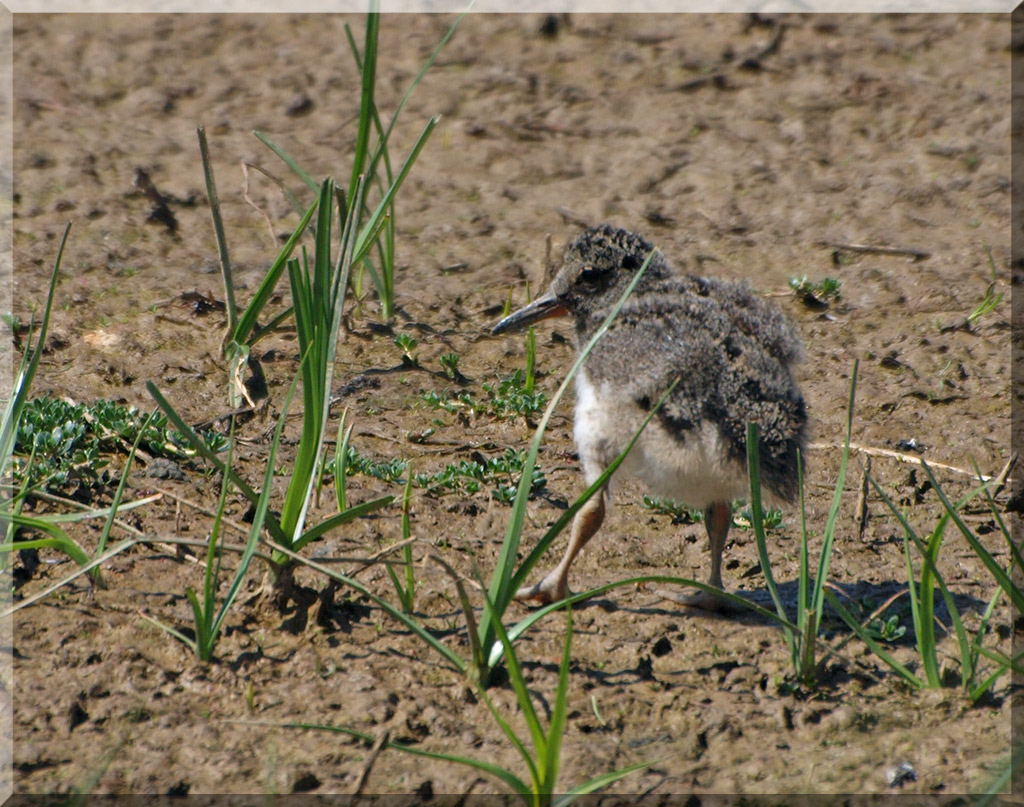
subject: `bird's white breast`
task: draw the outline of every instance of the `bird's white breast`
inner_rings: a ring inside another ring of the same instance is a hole
[[[656,415],[650,422],[615,475],[638,478],[655,495],[668,497],[696,508],[702,508],[713,502],[746,497],[748,485],[745,469],[741,464],[727,459],[726,448],[717,427],[706,422],[695,430],[681,435],[672,434]],[[648,414],[623,390],[615,390],[607,384],[593,385],[582,367],[576,379],[576,405],[574,435],[587,484],[592,484],[629,443]]]

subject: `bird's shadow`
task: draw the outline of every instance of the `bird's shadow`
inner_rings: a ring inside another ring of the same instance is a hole
[[[879,626],[894,616],[896,620],[891,629],[898,631],[901,626],[907,629],[886,639],[894,645],[912,645],[916,639],[907,584],[891,580],[876,582],[829,583],[829,587],[849,613],[861,624],[872,617],[870,624]],[[738,606],[720,612],[682,604],[664,596],[664,605],[627,606],[609,597],[597,597],[579,603],[576,607],[595,607],[610,612],[619,610],[651,616],[676,616],[682,614],[699,618],[755,624],[776,625],[776,621],[762,616],[755,611]],[[789,620],[796,622],[799,582],[794,580],[777,584],[778,596]],[[767,585],[756,589],[728,589],[734,594],[773,613],[778,612]],[[967,613],[983,614],[989,602],[965,593],[952,593],[953,604],[961,617]],[[846,623],[827,601],[820,630],[850,630]],[[949,611],[942,597],[935,596],[935,618],[939,622],[938,637],[945,636],[946,630],[942,627],[952,624]],[[688,589],[675,589],[670,592],[684,596],[693,592]],[[810,593],[814,584],[812,579],[807,587]]]

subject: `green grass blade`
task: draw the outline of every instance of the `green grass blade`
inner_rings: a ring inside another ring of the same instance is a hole
[[[255,343],[255,339],[250,340],[251,336],[257,333],[257,321],[275,292],[277,284],[297,244],[305,232],[314,213],[318,208],[320,201],[319,197],[305,212],[299,223],[281,249],[232,331],[232,340],[239,345]]]
[[[840,506],[842,501],[849,457],[859,360],[855,360],[852,372],[847,408],[846,435],[833,499],[826,522],[812,601],[812,609],[820,624],[823,613],[823,596],[829,568]]]
[[[412,544],[407,544],[403,550],[403,558],[405,562],[405,589],[407,600],[405,604],[407,612],[411,613],[414,609],[416,588],[415,569],[412,556]],[[407,469],[408,476],[402,500],[402,515],[401,519],[402,539],[407,542],[412,536],[411,521],[411,508],[412,474],[411,468]]]
[[[493,776],[506,784],[515,792],[524,796],[529,796],[531,791],[528,785],[508,771],[492,763],[467,757],[426,750],[398,742],[387,740],[383,745],[387,748],[430,759],[466,765]],[[274,723],[258,721],[238,721],[250,725],[257,725],[281,728],[291,728],[339,733],[358,738],[372,744],[378,740],[373,735],[347,727],[297,722],[281,723]]]
[[[337,434],[335,442],[336,447],[335,460],[333,469],[337,508],[339,512],[344,512],[347,508],[347,459],[348,449],[354,424],[346,426],[349,409],[346,407],[343,411],[338,423]]]
[[[227,242],[222,220],[212,165],[209,155],[208,145],[204,126],[199,125],[197,131],[207,193],[218,249],[225,292],[225,299],[228,322],[227,331],[230,335],[235,332],[238,318],[232,271]]]
[[[19,514],[9,514],[0,512],[0,522],[22,528],[35,530],[47,534],[47,538],[8,542],[0,545],[0,553],[24,550],[28,549],[51,548],[58,549],[66,554],[76,563],[83,567],[89,565],[91,558],[69,535],[58,527],[44,520]]]
[[[501,620],[488,596],[485,594],[485,611],[491,617],[498,639],[504,648],[506,664],[510,682],[515,693],[518,703],[526,721],[538,760],[547,759],[547,741],[528,690],[516,655]],[[531,764],[531,777],[539,784],[543,782],[533,760],[526,754],[527,761]]]
[[[930,620],[925,625],[922,611],[918,588],[916,584],[910,548],[911,541],[919,546],[923,545],[913,528],[900,510],[870,474],[868,478],[871,485],[897,518],[903,528],[903,538],[905,562],[907,572],[908,588],[916,645],[924,667],[929,687],[940,687],[937,660],[934,656],[935,645],[933,624]],[[930,633],[932,637],[930,643],[922,639]]]
[[[417,140],[411,152],[402,166],[394,182],[385,195],[380,201],[372,214],[362,228],[357,239],[354,255],[354,263],[361,261],[375,241],[385,222],[386,213],[394,198],[426,143],[430,135],[439,122],[440,118],[436,116],[431,118]]]
[[[360,176],[364,174],[371,130],[374,104],[379,26],[379,0],[370,0],[370,10],[367,15],[362,67],[360,71],[362,88],[360,109],[348,197],[351,201],[356,195],[356,187]]]
[[[371,600],[390,616],[408,629],[452,665],[458,672],[466,674],[466,663],[461,657],[437,639],[413,617],[405,614],[400,610],[355,579],[306,558],[284,547],[273,547],[276,551],[294,561],[306,566],[351,588]]]
[[[121,542],[104,554],[94,558],[71,574],[51,585],[42,591],[36,593],[1,612],[0,619],[5,618],[44,599],[57,590],[89,572],[124,551],[147,539],[143,538],[131,538]],[[18,548],[19,544],[0,545],[0,552],[9,551]]]
[[[968,688],[972,684],[975,674],[975,656],[972,652],[972,646],[969,640],[954,599],[937,567],[938,555],[948,518],[944,516],[937,525],[927,546],[921,546],[920,541],[914,536],[917,547],[924,557],[925,567],[922,572],[922,588],[927,584],[931,592],[931,600],[934,600],[933,586],[937,583],[954,627],[960,651],[963,687]],[[928,602],[928,607],[931,611],[931,622],[935,622],[933,602]],[[935,643],[934,628],[932,628],[930,642]],[[978,637],[980,641],[981,632]]]
[[[747,425],[746,441],[748,473],[750,489],[750,499],[751,521],[754,531],[758,554],[769,592],[778,614],[783,619],[788,619],[771,567],[763,524],[763,515],[761,499],[759,445],[759,429],[756,423],[750,421]],[[799,650],[794,633],[787,628],[784,631],[791,653],[793,663],[799,675]]]
[[[195,655],[205,662],[211,660],[214,643],[210,641],[209,622],[210,613],[200,605],[197,593],[189,586],[186,590],[186,595],[192,608],[196,637],[195,641],[191,643],[187,642],[191,647]],[[181,639],[185,635],[175,631],[171,634]]]
[[[565,730],[568,709],[567,698],[573,629],[572,606],[566,606],[566,635],[561,662],[559,668],[559,677],[546,744],[546,752],[543,759],[543,780],[549,792],[554,792],[557,783],[560,765],[562,742]]]
[[[637,763],[628,766],[596,777],[574,788],[566,794],[553,802],[553,807],[565,807],[573,802],[580,796],[595,792],[621,779],[630,774],[652,766],[658,761],[654,760],[645,762]]]
[[[1007,574],[978,540],[960,516],[956,509],[950,502],[938,484],[928,464],[922,460],[921,466],[950,517],[956,525],[972,548],[1013,603],[1018,612],[1024,612],[1024,591],[1014,585]]]
[[[511,585],[513,578],[513,565],[516,558],[525,517],[526,504],[531,489],[532,477],[543,434],[554,411],[569,385],[593,347],[604,334],[645,272],[654,254],[652,251],[601,325],[577,357],[565,378],[552,398],[540,421],[523,465],[521,478],[497,564],[487,595],[494,606],[494,613],[500,618],[507,608],[515,592]],[[480,625],[481,645],[486,648],[493,644],[494,634],[490,614],[485,612]]]
[[[140,617],[171,636],[177,639],[192,650],[192,652],[198,656],[198,648],[195,641],[194,641],[181,632],[144,613],[139,613]]]
[[[43,352],[58,278],[63,256],[71,226],[70,222],[65,229],[59,247],[50,281],[48,294],[38,335],[34,347],[31,342],[31,331],[27,340],[25,356],[19,372],[15,377],[0,427],[0,473],[5,473],[16,442],[17,431],[29,392]]]
[[[232,469],[228,468],[220,458],[207,446],[205,442],[178,414],[152,381],[147,381],[145,385],[147,390],[167,416],[177,431],[185,437],[198,454],[215,466],[221,473],[229,475],[232,482],[251,503],[256,504],[260,496]],[[277,520],[268,515],[266,527],[278,542],[283,542],[284,535]]]
[[[259,131],[252,131],[255,136],[275,153],[288,167],[292,172],[314,192],[318,190],[319,185],[291,156],[275,143],[270,138]]]
[[[809,541],[807,529],[805,493],[803,473],[803,461],[802,452],[797,448],[797,467],[800,514],[800,540],[797,609],[797,620],[800,651],[802,657],[801,668],[806,669],[813,663],[818,621],[813,610],[813,604],[809,599]]]
[[[127,456],[122,474],[111,503],[105,524],[102,530],[97,546],[96,554],[101,554],[105,551],[121,502],[134,458],[144,434],[154,418],[155,412],[151,412],[147,417],[139,431]]]
[[[391,504],[394,500],[394,495],[387,495],[348,508],[347,510],[329,517],[303,533],[293,547],[296,551],[302,548],[312,541],[318,539],[331,530],[344,524],[349,523],[368,514]]]

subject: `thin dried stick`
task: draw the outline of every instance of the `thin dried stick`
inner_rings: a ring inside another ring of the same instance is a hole
[[[369,776],[373,766],[377,758],[389,740],[390,733],[386,728],[377,738],[369,753],[368,757],[362,769],[358,778],[354,789],[352,795],[361,795]]]
[[[882,456],[906,463],[920,466],[924,463],[921,458],[884,448],[868,446],[851,442],[850,448],[870,456]],[[977,478],[977,474],[974,471],[942,463],[929,461],[928,466],[934,469],[939,469]],[[833,443],[813,443],[808,447],[814,450],[837,449],[843,449],[841,445]],[[983,475],[979,478],[984,482],[1001,478],[998,476],[987,476]],[[1002,480],[1003,484],[1015,481],[1011,478],[1007,477]]]

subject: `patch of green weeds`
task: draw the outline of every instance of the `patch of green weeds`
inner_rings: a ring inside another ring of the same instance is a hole
[[[430,391],[421,395],[421,399],[432,409],[445,411],[450,413],[465,412],[475,416],[487,415],[495,418],[508,419],[521,416],[531,417],[543,410],[547,403],[547,395],[542,391],[530,391],[527,374],[520,368],[513,373],[482,384],[480,389],[483,395],[477,395],[467,389],[453,393]]]
[[[642,498],[642,505],[647,509],[658,515],[666,515],[671,517],[674,524],[696,524],[704,521],[704,511],[698,508],[693,508],[677,502],[670,498],[650,496],[645,494]],[[733,525],[742,529],[750,529],[752,515],[750,506],[743,501],[737,501],[732,504],[733,518]],[[783,511],[778,508],[770,508],[762,514],[765,529],[780,529],[783,525]]]
[[[512,504],[524,467],[526,450],[509,448],[501,456],[488,458],[483,462],[473,459],[446,465],[442,471],[432,474],[421,473],[414,476],[414,483],[434,496],[455,493],[470,495],[479,492],[486,487],[490,487],[490,495],[502,504]],[[531,470],[531,494],[546,487],[546,479],[542,470],[535,466]]]
[[[78,482],[92,483],[99,479],[99,472],[108,462],[100,453],[122,448],[138,440],[141,447],[151,455],[175,459],[186,459],[196,455],[184,435],[167,428],[167,418],[158,412],[150,419],[136,408],[102,400],[89,404],[73,404],[58,398],[42,397],[27,400],[17,431],[15,451],[34,456],[32,464],[17,458],[13,466],[14,478],[19,482],[59,489]],[[218,454],[227,447],[227,437],[215,431],[205,431],[200,434],[209,449]]]
[[[508,448],[502,455],[495,457],[463,460],[447,464],[439,471],[412,474],[413,485],[433,496],[440,496],[452,494],[471,495],[487,490],[492,497],[503,504],[511,504],[525,464],[525,450]],[[345,453],[342,465],[347,476],[362,474],[389,483],[400,481],[408,469],[409,461],[401,459],[376,460],[361,454],[351,443],[345,445]],[[531,492],[535,493],[546,486],[547,481],[542,470],[534,467],[531,472]],[[329,467],[339,468],[336,457],[329,461]]]
[[[805,305],[816,307],[826,307],[832,302],[840,298],[841,281],[837,278],[827,277],[818,282],[812,282],[806,275],[801,277],[790,277],[789,285],[797,296],[801,298]]]

